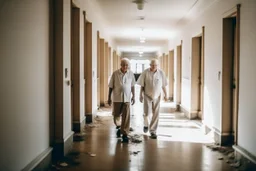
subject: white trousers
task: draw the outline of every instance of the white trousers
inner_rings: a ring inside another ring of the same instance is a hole
[[[143,114],[144,120],[144,126],[149,128],[150,133],[156,133],[158,125],[159,118],[159,114],[160,106],[161,95],[157,98],[156,99],[152,99],[149,97],[145,95],[144,96],[144,116]]]

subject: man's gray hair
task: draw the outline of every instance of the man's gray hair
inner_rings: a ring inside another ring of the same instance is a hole
[[[150,63],[151,64],[149,65],[154,64],[158,65],[159,63],[158,59],[152,59]]]
[[[128,63],[129,67],[130,65],[130,60],[127,58],[122,58],[120,62],[120,64],[124,63]]]

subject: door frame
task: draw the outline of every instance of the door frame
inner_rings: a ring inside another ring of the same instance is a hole
[[[100,53],[100,33],[101,32],[97,31],[97,105],[99,109],[100,105],[100,95],[101,91],[100,86],[100,68],[101,64],[100,55],[101,51]]]
[[[238,118],[239,96],[239,81],[240,51],[240,4],[238,4],[235,12],[234,12],[223,18],[223,40],[222,73],[222,118],[221,143],[222,145],[229,144],[233,144],[237,145],[238,131]],[[233,34],[229,31],[234,29],[232,18],[236,18],[236,29]],[[233,89],[233,75],[236,79],[235,89]],[[233,93],[236,93],[235,100],[235,104],[233,101]],[[236,44],[232,43],[233,39],[236,39]],[[233,60],[237,61],[236,62],[236,66],[233,65]],[[236,72],[234,73],[233,67],[235,67]]]
[[[181,44],[176,47],[176,84],[175,82],[176,86],[176,100],[175,98],[176,105],[181,105],[182,95],[182,42],[181,40]]]
[[[80,122],[80,8],[78,8],[73,2],[71,5],[71,60],[70,64],[71,70],[71,117],[71,125],[72,131],[76,132],[80,132],[81,131]]]
[[[168,71],[169,69],[168,73],[169,71],[169,97],[170,101],[173,101],[174,97],[174,49],[170,51],[169,52],[169,56],[168,60],[169,66]]]
[[[202,34],[199,35],[195,37],[192,37],[191,48],[191,104],[189,118],[192,119],[199,117],[199,114],[201,101],[201,72],[200,74],[201,66],[201,50]]]
[[[203,25],[202,29],[202,33],[194,37],[192,37],[191,58],[191,105],[190,118],[199,118],[203,121],[204,95],[204,71],[205,73],[204,66],[204,40],[205,30]]]

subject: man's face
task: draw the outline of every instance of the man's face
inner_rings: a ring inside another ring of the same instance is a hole
[[[157,69],[157,65],[158,67],[157,63],[151,63],[150,66],[151,71],[156,71]]]
[[[122,62],[121,65],[121,69],[124,73],[125,72],[127,71],[129,66],[128,62]]]

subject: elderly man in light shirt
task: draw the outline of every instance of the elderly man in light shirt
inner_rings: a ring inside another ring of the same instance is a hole
[[[164,96],[164,100],[167,101],[167,97],[166,90],[167,82],[165,74],[162,70],[158,69],[158,61],[157,59],[153,59],[150,64],[150,68],[145,70],[140,76],[137,83],[141,86],[140,96],[140,100],[142,103],[144,98],[144,132],[147,133],[149,128],[151,136],[152,139],[156,139],[157,137],[156,133],[158,125],[159,118],[159,114],[161,95],[161,90],[163,90]],[[149,116],[152,115],[150,122],[149,121]]]
[[[108,103],[110,106],[112,102],[111,99],[112,91],[113,93],[113,116],[114,122],[117,128],[117,136],[120,137],[122,133],[122,136],[123,142],[129,142],[129,140],[127,136],[129,134],[130,126],[130,101],[132,104],[132,106],[135,102],[135,90],[134,92],[135,78],[133,72],[132,73],[129,69],[128,71],[129,65],[129,60],[125,58],[124,57],[121,61],[121,68],[113,72],[109,84],[109,88]],[[131,96],[132,93],[132,98]]]

